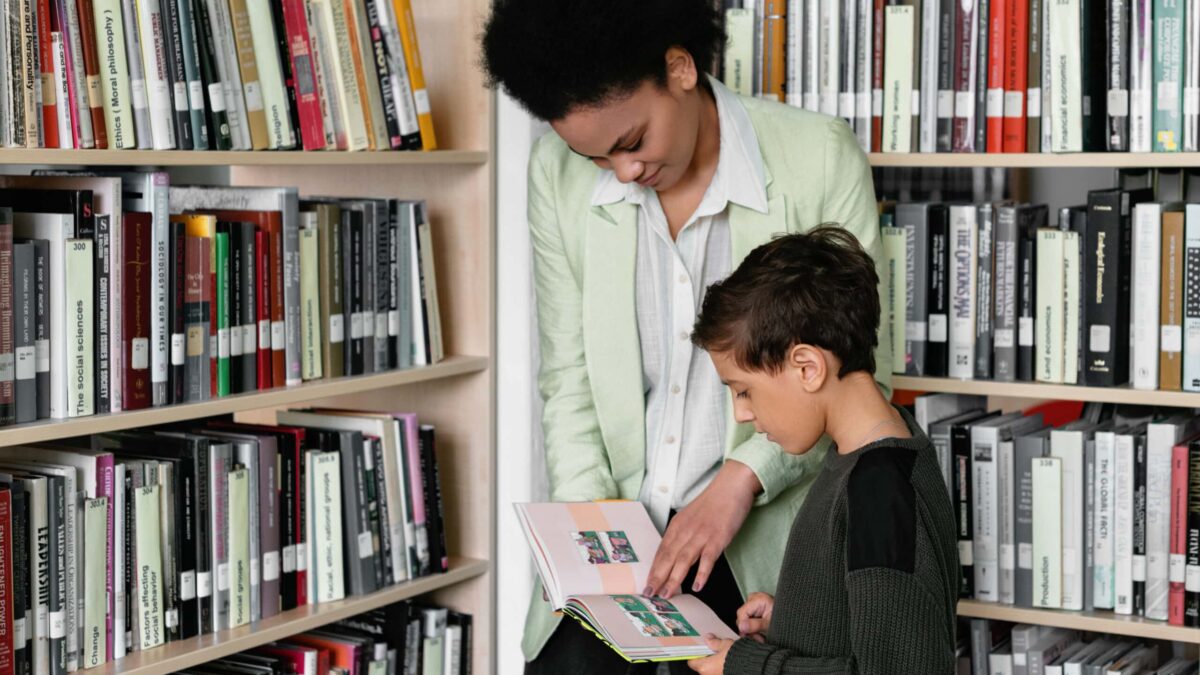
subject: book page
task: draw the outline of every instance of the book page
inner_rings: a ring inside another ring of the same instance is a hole
[[[570,598],[566,611],[586,621],[619,651],[631,658],[650,658],[674,656],[704,655],[710,653],[704,640],[705,634],[713,634],[720,638],[737,639],[737,634],[722,622],[711,609],[696,597],[687,594],[674,597],[669,600],[657,597],[650,598],[638,595],[592,595]]]

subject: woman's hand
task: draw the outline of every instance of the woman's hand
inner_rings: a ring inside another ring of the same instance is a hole
[[[727,654],[734,641],[726,639],[719,639],[710,634],[705,636],[707,646],[714,651],[713,655],[706,657],[692,660],[688,662],[689,667],[702,675],[722,675]]]
[[[765,593],[755,592],[750,595],[737,613],[737,628],[741,636],[763,642],[770,625],[774,603],[774,596]]]
[[[699,560],[699,564],[691,592],[697,592],[705,585],[715,563],[742,525],[762,487],[757,477],[749,467],[737,461],[726,461],[711,483],[694,501],[677,513],[668,526],[649,574],[645,595],[669,598],[681,591],[681,585],[690,568]]]

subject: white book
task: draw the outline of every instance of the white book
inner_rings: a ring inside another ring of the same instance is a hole
[[[998,536],[999,540],[999,602],[1010,605],[1015,604],[1015,575],[1017,562],[1015,533],[1016,515],[1015,442],[1011,439],[1000,442],[997,446],[996,460],[997,480],[997,495],[999,502]]]
[[[1080,367],[1080,353],[1079,344],[1082,302],[1081,297],[1081,244],[1079,232],[1073,231],[1062,231],[1063,261],[1062,265],[1063,285],[1063,358],[1062,381],[1067,384],[1077,384]]]
[[[58,104],[56,108],[56,124],[58,136],[58,148],[73,149],[73,141],[70,115],[66,55],[63,34],[55,30],[51,35],[51,49],[54,60],[53,69],[53,87],[43,84],[44,88],[50,88]]]
[[[160,4],[155,0],[135,0],[145,82],[153,149],[158,150],[175,149],[175,141],[173,123],[174,108],[164,46],[163,23]]]
[[[874,16],[872,0],[857,0],[857,29],[855,47],[856,52],[854,99],[854,127],[860,146],[864,152],[870,152],[873,127],[871,96],[873,81],[873,22]]]
[[[447,625],[444,643],[443,668],[443,672],[447,675],[455,675],[462,672],[461,655],[462,627],[458,625]]]
[[[317,580],[319,557],[317,553],[319,542],[316,529],[318,505],[313,499],[315,495],[314,487],[317,483],[314,473],[315,460],[320,451],[316,450],[310,450],[305,453],[305,480],[304,493],[306,501],[304,509],[305,521],[305,546],[300,547],[297,552],[297,570],[307,570],[306,579],[306,593],[308,604],[313,605],[318,603],[317,588]]]
[[[1033,494],[1033,512],[1038,515],[1033,522],[1034,587],[1034,607],[1058,608],[1062,606],[1062,472],[1062,460],[1057,457],[1040,457],[1033,460],[1032,476]]]
[[[1185,391],[1200,392],[1200,313],[1188,310],[1189,295],[1200,290],[1188,284],[1188,274],[1185,270],[1183,326],[1183,341],[1184,353],[1182,386]],[[1186,204],[1185,209],[1185,262],[1193,255],[1200,255],[1200,204]]]
[[[1073,610],[1082,610],[1084,605],[1084,557],[1085,483],[1084,447],[1090,425],[1076,423],[1062,429],[1056,429],[1051,432],[1051,456],[1061,460],[1061,608]],[[1035,507],[1035,529],[1041,513]]]
[[[95,358],[93,350],[95,328],[93,266],[95,259],[92,239],[76,238],[65,241],[66,291],[66,305],[68,312],[68,345],[67,356],[70,367],[68,374],[68,417],[89,416],[95,414],[95,383],[94,372]]]
[[[138,633],[140,637],[138,648],[143,651],[165,643],[165,629],[163,623],[164,601],[162,583],[162,560],[160,552],[161,539],[160,530],[160,486],[155,484],[135,489],[136,565],[134,577],[135,586],[139,589],[138,594],[139,603],[137,609]]]
[[[927,1],[922,4],[921,30],[920,101],[918,148],[921,153],[931,153],[936,151],[939,92],[938,86],[940,23],[940,2]]]
[[[838,116],[846,120],[851,129],[854,129],[855,106],[855,61],[858,53],[857,49],[856,14],[858,0],[840,0],[839,31],[842,41],[839,45],[839,64],[840,74],[838,94]]]
[[[254,48],[254,56],[257,66],[267,122],[270,149],[284,149],[293,147],[295,143],[288,106],[288,96],[284,84],[277,43],[271,15],[271,7],[267,0],[245,0]],[[369,63],[373,70],[373,60]]]
[[[723,78],[724,84],[736,93],[743,96],[753,96],[752,79],[754,54],[753,49],[754,15],[752,11],[742,8],[726,9],[726,28],[728,39],[725,49],[724,74]]]
[[[367,132],[363,93],[359,88],[353,60],[352,46],[337,38],[339,34],[345,34],[346,22],[349,20],[344,10],[336,0],[310,0],[315,10],[319,10],[322,16],[321,27],[324,31],[322,37],[331,48],[335,62],[329,74],[334,84],[334,94],[346,125],[347,149],[353,151],[367,149],[369,145]]]
[[[93,4],[93,23],[98,45],[104,46],[99,49],[102,94],[109,147],[113,149],[128,149],[136,147],[134,123],[130,106],[132,98],[126,58],[123,19],[119,2],[115,0],[96,0]]]
[[[310,494],[316,518],[314,525],[316,536],[316,566],[318,603],[336,601],[345,598],[344,579],[342,517],[342,501],[340,483],[340,458],[337,452],[309,452],[309,467],[313,477],[313,489]]]
[[[1003,652],[994,652],[990,654],[988,658],[989,666],[989,675],[1013,675],[1013,655],[1007,650]]]
[[[888,290],[886,296],[888,301],[883,310],[883,319],[891,326],[892,344],[892,363],[893,373],[903,373],[905,369],[907,287],[906,260],[907,238],[904,227],[881,227],[881,235],[884,258],[884,284]]]
[[[1036,379],[1041,382],[1063,383],[1065,315],[1064,292],[1065,283],[1063,266],[1064,232],[1050,228],[1042,228],[1037,231],[1036,252],[1036,261],[1035,368]]]
[[[128,534],[125,515],[126,491],[125,486],[126,468],[123,463],[114,464],[113,484],[114,505],[122,505],[114,510],[113,575],[114,579],[113,590],[113,659],[123,658],[127,650],[126,636],[128,628],[126,621],[127,592],[124,585],[125,573],[127,563],[125,553]]]
[[[1115,484],[1113,541],[1114,555],[1114,610],[1117,614],[1133,615],[1133,561],[1135,473],[1135,442],[1132,434],[1119,432],[1115,434],[1114,462]]]
[[[66,214],[35,214],[13,213],[13,237],[33,239],[46,239],[49,243],[50,255],[49,294],[50,318],[50,395],[51,417],[55,419],[64,419],[70,416],[68,375],[71,371],[68,355],[68,334],[69,316],[67,305],[66,241],[75,235],[75,226],[73,216]],[[55,322],[54,317],[61,318]]]
[[[1130,11],[1129,32],[1129,66],[1130,106],[1129,116],[1130,134],[1130,152],[1150,152],[1152,148],[1153,104],[1152,49],[1152,14],[1153,0],[1129,0]]]
[[[1116,435],[1115,431],[1097,431],[1094,438],[1095,446],[1094,519],[1092,540],[1093,550],[1093,601],[1096,609],[1115,609],[1115,576],[1114,572],[1115,552],[1115,536],[1114,532],[1116,495]]]
[[[803,47],[803,80],[802,84],[803,106],[807,111],[821,112],[820,97],[820,87],[822,71],[821,66],[821,57],[822,49],[821,38],[825,33],[821,23],[822,15],[819,0],[804,0],[804,25],[805,37]]]
[[[1161,248],[1162,204],[1144,202],[1136,205],[1134,209],[1132,240],[1131,327],[1130,359],[1133,388],[1143,390],[1157,390],[1159,381],[1159,360],[1161,268]]]
[[[819,31],[819,112],[831,116],[838,116],[838,103],[840,72],[840,26],[839,18],[840,0],[827,0],[820,2]]]
[[[795,107],[803,107],[803,79],[804,57],[804,0],[787,0],[785,67],[785,103]],[[736,10],[726,9],[728,34],[728,19],[729,13]]]
[[[230,610],[228,628],[234,628],[251,623],[251,613],[249,501],[249,472],[244,467],[230,472],[228,476],[228,520],[230,591]]]
[[[96,499],[88,499],[84,504],[84,526],[82,530],[85,563],[82,569],[84,598],[83,607],[83,642],[81,650],[81,667],[87,669],[102,665],[106,660],[106,632],[107,596],[105,566],[91,562],[104,559],[107,552],[106,539],[109,499],[104,497]]]
[[[1146,469],[1147,480],[1146,501],[1146,558],[1145,617],[1165,621],[1168,617],[1168,598],[1169,582],[1172,453],[1175,445],[1195,435],[1200,429],[1200,417],[1195,417],[1190,412],[1179,414],[1165,420],[1147,425],[1147,440]]]
[[[1082,152],[1082,81],[1081,58],[1081,9],[1078,0],[1055,0],[1047,5],[1050,29],[1046,43],[1049,61],[1058,66],[1051,68],[1051,86],[1054,96],[1050,99],[1049,112],[1053,152]]]
[[[974,363],[976,316],[977,247],[976,207],[970,205],[955,205],[950,207],[950,332],[949,336],[950,352],[949,375],[954,378],[972,379],[974,371]]]
[[[885,8],[884,77],[882,148],[883,152],[908,153],[912,147],[912,99],[914,66],[913,61],[913,45],[915,25],[914,7],[908,6],[889,6]]]
[[[1040,415],[1025,417],[1016,412],[971,425],[971,439],[973,510],[972,553],[976,599],[992,602],[1001,602],[1001,560],[1006,557],[1011,560],[1008,570],[1008,591],[1010,598],[1015,592],[1013,581],[1016,559],[1014,548],[1015,507],[1013,502],[1014,476],[1012,437],[1036,431],[1042,424]],[[1008,445],[1006,457],[1001,458],[1001,447],[1004,443]],[[1002,542],[1007,537],[1009,548],[1002,550]],[[1007,468],[1000,467],[1006,461]],[[1002,486],[1002,474],[1006,483]]]

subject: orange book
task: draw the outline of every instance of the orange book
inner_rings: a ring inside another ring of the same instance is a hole
[[[330,655],[329,663],[330,667],[342,669],[349,675],[360,675],[358,664],[358,645],[331,637],[317,636],[306,634],[300,634],[288,638],[287,642],[326,651]]]
[[[761,89],[763,97],[778,101],[785,101],[784,89],[786,78],[786,24],[787,4],[786,0],[766,0],[764,7],[763,28],[763,49],[761,69],[762,76]]]
[[[437,149],[437,145],[430,105],[412,10],[411,0],[392,0],[418,116],[418,121],[423,149],[429,151]]]
[[[1163,390],[1178,391],[1182,389],[1182,366],[1183,356],[1182,347],[1184,252],[1184,213],[1180,211],[1164,211],[1162,215],[1160,313],[1161,322],[1159,388]]]
[[[1007,24],[1006,17],[1008,0],[991,0],[988,30],[988,62],[986,108],[986,153],[1002,153],[1003,145],[1003,136]]]
[[[1005,65],[1003,137],[1002,152],[1020,153],[1025,152],[1027,123],[1026,118],[1026,92],[1028,83],[1029,17],[1029,0],[1009,0],[1006,22],[1008,34],[1005,43],[1005,49],[1007,56]]]
[[[363,62],[361,50],[356,47],[349,50],[352,55],[354,70],[361,98],[363,114],[366,122],[365,127],[367,138],[368,149],[390,149],[390,141],[383,138],[380,146],[380,139],[376,139],[371,121],[372,111],[367,94],[368,88],[366,77],[366,69],[368,65],[373,68],[373,64],[367,64]],[[356,0],[343,0],[343,10],[345,14],[349,43],[356,46],[360,44],[360,39],[370,40],[370,36],[358,36],[358,30],[357,13],[355,7]]]

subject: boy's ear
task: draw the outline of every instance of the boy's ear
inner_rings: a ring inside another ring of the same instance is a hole
[[[801,385],[807,393],[814,393],[820,390],[823,386],[828,373],[828,365],[822,351],[815,346],[801,343],[793,346],[789,350],[786,364],[788,368],[798,379]]]

